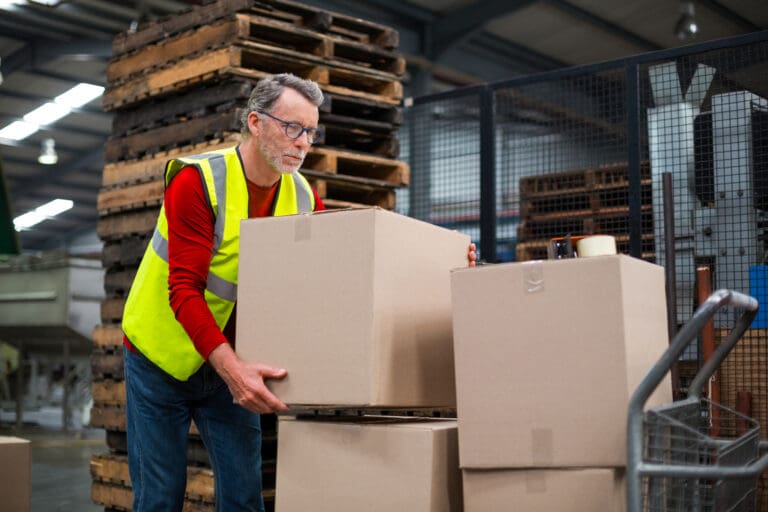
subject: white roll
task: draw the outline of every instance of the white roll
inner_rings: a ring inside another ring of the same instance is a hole
[[[607,255],[613,255],[617,253],[616,246],[616,242],[614,237],[609,235],[596,235],[583,238],[577,242],[577,251],[578,257],[585,257]]]

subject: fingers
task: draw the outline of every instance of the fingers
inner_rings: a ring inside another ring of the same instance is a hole
[[[474,243],[470,243],[468,253],[468,266],[471,267],[475,267],[477,258],[476,251],[476,246]]]
[[[287,374],[287,370],[261,365],[259,369],[264,380],[265,379],[280,379],[284,378]]]
[[[238,404],[251,411],[261,414],[284,412],[289,408],[265,387],[246,399],[239,400]]]

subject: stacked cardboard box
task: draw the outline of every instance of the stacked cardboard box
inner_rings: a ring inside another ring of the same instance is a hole
[[[469,237],[377,208],[324,212],[311,215],[247,220],[242,224],[238,296],[237,351],[241,357],[289,370],[283,381],[269,381],[268,386],[297,414],[309,414],[321,409],[331,421],[279,420],[276,509],[280,512],[359,510],[460,511],[455,424],[373,420],[366,415],[373,409],[432,410],[455,408],[454,362],[451,330],[450,269],[466,266]]]
[[[0,501],[0,509],[17,512],[29,512],[31,508],[31,446],[28,440],[15,437],[0,436]]]
[[[92,426],[106,429],[110,453],[92,459],[93,499],[104,506],[130,509],[131,494],[125,458],[125,393],[123,377],[120,325],[125,299],[156,221],[164,189],[163,168],[169,158],[232,146],[238,144],[241,112],[258,78],[285,71],[318,81],[326,97],[319,118],[326,137],[309,152],[302,170],[329,208],[370,205],[391,209],[395,206],[395,189],[408,184],[409,167],[397,159],[399,148],[396,132],[402,119],[401,104],[404,61],[398,50],[398,33],[388,27],[287,0],[218,0],[117,36],[113,42],[113,58],[107,69],[108,84],[102,101],[105,109],[114,112],[113,133],[106,146],[102,189],[98,197],[99,235],[105,243],[103,259],[107,297],[101,305],[102,324],[94,330]],[[213,510],[213,482],[204,448],[193,427],[189,456],[190,483],[188,505],[196,510]],[[272,506],[276,442],[276,419],[267,417],[264,422],[265,474],[265,496],[268,508]]]
[[[626,451],[626,420],[628,400],[638,383],[667,347],[666,314],[663,268],[621,255],[590,258],[513,263],[452,272],[452,288],[460,455],[466,512],[504,509],[505,502],[524,503],[526,512],[549,511],[623,510],[621,481]],[[649,406],[672,402],[669,381],[664,382],[649,401]]]

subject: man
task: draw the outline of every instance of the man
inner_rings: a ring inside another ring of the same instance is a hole
[[[239,146],[207,154],[169,161],[166,167],[166,191],[157,226],[128,297],[123,318],[129,466],[134,495],[133,510],[139,512],[181,510],[186,479],[186,448],[190,422],[193,418],[209,454],[214,476],[217,511],[262,511],[260,413],[280,412],[288,409],[265,385],[265,379],[285,377],[286,370],[240,360],[233,350],[240,219],[324,210],[323,202],[298,171],[312,143],[320,137],[318,107],[324,99],[317,84],[286,73],[261,79],[254,89],[242,119],[243,140]],[[470,265],[474,265],[474,247],[470,247]]]

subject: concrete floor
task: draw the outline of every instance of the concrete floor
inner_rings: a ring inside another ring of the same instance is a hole
[[[81,512],[103,512],[104,508],[93,504],[90,496],[91,480],[89,462],[93,454],[107,452],[104,430],[82,429],[66,432],[62,431],[60,409],[46,408],[38,411],[24,411],[24,424],[20,430],[15,428],[15,414],[6,410],[0,412],[0,435],[20,437],[31,440],[32,446],[32,491],[31,508],[32,512],[76,511]]]

